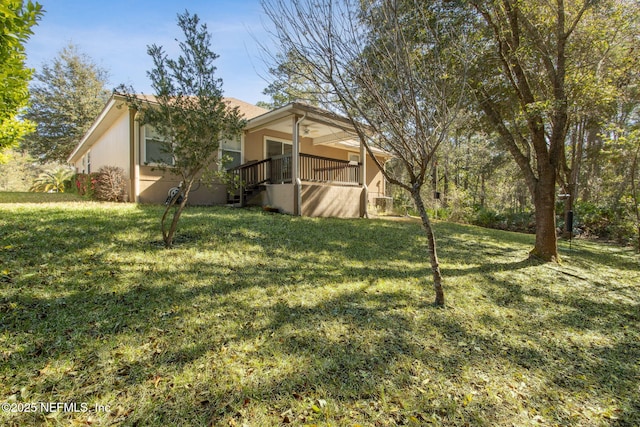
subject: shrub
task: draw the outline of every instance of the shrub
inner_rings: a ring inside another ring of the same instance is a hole
[[[635,238],[636,226],[630,211],[623,206],[619,206],[618,209],[605,205],[599,205],[592,202],[579,201],[574,208],[576,217],[574,225],[584,236],[598,238],[615,240],[620,243],[630,244]]]
[[[97,171],[94,196],[98,200],[102,201],[123,202],[127,200],[127,180],[123,169],[118,167],[110,166],[104,166]]]
[[[526,211],[522,212],[514,212],[505,214],[507,230],[511,231],[522,232],[526,233],[535,234],[535,217],[533,212]]]
[[[82,173],[77,173],[75,179],[76,190],[78,195],[82,196],[86,198],[93,199],[94,197],[95,187],[97,180],[97,173],[86,174]]]
[[[480,207],[482,208],[478,208],[472,220],[472,224],[488,228],[493,228],[500,229],[505,227],[501,225],[504,218],[497,212],[490,209]]]
[[[448,206],[446,215],[449,221],[460,223],[469,223],[473,221],[474,211],[473,204],[473,200],[468,191],[461,188],[456,187],[452,185],[452,187],[447,196]]]
[[[64,192],[68,187],[69,182],[72,180],[74,174],[73,171],[66,167],[59,167],[59,168],[41,173],[34,181],[30,189],[33,192],[54,192],[59,193]]]

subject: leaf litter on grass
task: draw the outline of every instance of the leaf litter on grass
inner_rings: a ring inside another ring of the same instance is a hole
[[[436,223],[449,309],[433,310],[425,240],[418,225],[408,222],[295,218],[252,210],[194,207],[186,211],[179,232],[191,237],[170,251],[151,245],[161,207],[74,203],[67,205],[1,205],[0,248],[10,247],[0,266],[12,278],[0,287],[0,343],[0,396],[18,401],[83,401],[111,405],[108,412],[38,414],[0,414],[2,423],[9,425],[38,425],[48,422],[135,425],[374,425],[638,425],[640,358],[639,309],[637,259],[631,252],[584,242],[557,267],[527,260],[533,237],[446,223]]]

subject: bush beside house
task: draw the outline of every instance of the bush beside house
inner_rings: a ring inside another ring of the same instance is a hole
[[[101,201],[124,202],[127,200],[127,182],[123,168],[112,166],[104,166],[97,172],[94,193],[94,198]]]
[[[123,202],[127,201],[127,193],[126,189],[127,183],[124,170],[122,168],[111,166],[104,166],[97,172],[87,174],[77,173],[75,177],[75,185],[77,193],[86,198],[102,201]]]

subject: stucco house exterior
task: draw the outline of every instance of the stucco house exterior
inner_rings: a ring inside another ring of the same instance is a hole
[[[322,109],[301,103],[291,103],[283,107],[270,111],[234,98],[224,98],[231,107],[237,107],[247,121],[244,131],[234,140],[221,142],[219,152],[211,155],[233,159],[226,165],[242,184],[241,188],[230,188],[220,183],[197,183],[189,196],[190,203],[198,205],[233,204],[240,206],[255,204],[271,207],[285,213],[308,216],[356,217],[367,215],[368,205],[374,204],[376,198],[385,196],[385,182],[382,174],[355,135],[353,128],[347,119]],[[140,125],[136,110],[130,107],[124,96],[114,94],[88,131],[68,158],[68,162],[80,173],[96,172],[103,166],[116,166],[123,169],[128,183],[128,201],[142,203],[164,203],[169,189],[178,185],[178,178],[155,168],[153,161],[162,156],[157,135],[148,125]],[[380,149],[373,152],[383,164],[390,156]]]

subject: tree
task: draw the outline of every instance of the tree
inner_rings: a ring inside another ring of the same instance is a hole
[[[623,0],[601,0],[591,13],[585,15],[581,24],[576,28],[573,41],[569,46],[567,76],[569,115],[568,137],[562,155],[561,169],[558,177],[561,188],[565,195],[565,236],[569,237],[572,230],[567,229],[567,217],[578,197],[578,182],[584,190],[583,197],[599,191],[596,179],[601,177],[593,173],[606,163],[602,157],[604,145],[602,135],[606,126],[614,120],[619,123],[637,107],[637,95],[634,101],[633,91],[637,93],[638,72],[640,61],[635,53],[640,47],[637,35],[640,29],[640,3]],[[584,165],[588,169],[583,173]]]
[[[618,179],[620,189],[617,193],[619,194],[615,201],[621,205],[617,211],[620,216],[632,216],[635,223],[636,239],[636,248],[640,253],[640,125],[637,121],[633,127],[613,127],[609,129],[608,134],[605,140],[608,150],[608,156],[609,160],[617,165],[620,171]]]
[[[484,112],[488,123],[494,128],[522,171],[535,205],[536,238],[531,255],[549,261],[558,259],[555,215],[556,187],[570,120],[569,116],[568,73],[571,63],[570,51],[572,38],[584,18],[594,7],[595,0],[583,0],[565,4],[564,0],[522,2],[515,0],[500,0],[480,1],[469,1],[486,24],[483,35],[489,48],[483,54],[479,54],[473,87],[480,109]]]
[[[42,171],[38,166],[34,165],[35,160],[26,153],[13,149],[8,149],[4,153],[5,159],[4,163],[0,161],[0,191],[17,192],[23,192],[28,191],[34,180]]]
[[[281,51],[280,56],[272,54],[274,60],[292,55],[298,60],[281,62],[279,66],[286,67],[286,75],[304,78],[313,84],[324,105],[347,116],[374,161],[390,182],[406,190],[411,196],[421,217],[427,238],[436,306],[443,306],[445,302],[435,237],[421,192],[424,185],[429,184],[435,152],[448,135],[449,128],[460,108],[465,87],[466,37],[465,26],[450,25],[457,18],[446,2],[432,1],[425,8],[422,2],[407,0],[362,1],[358,0],[303,0],[292,2],[279,0],[261,2],[273,25],[272,32]],[[393,175],[378,162],[370,149],[375,146],[388,150],[403,166],[403,174]],[[434,11],[442,12],[437,17],[447,16],[448,20],[436,20]]]
[[[148,53],[153,59],[154,67],[148,74],[155,93],[154,100],[143,99],[130,90],[126,95],[130,103],[142,113],[141,123],[150,125],[165,138],[162,150],[173,159],[173,164],[161,166],[162,170],[178,176],[181,180],[180,189],[168,203],[161,220],[161,226],[165,247],[171,248],[179,219],[188,201],[191,189],[196,179],[218,161],[215,155],[222,139],[235,137],[245,125],[237,108],[230,108],[223,98],[222,80],[215,76],[216,67],[212,64],[219,57],[211,49],[211,36],[205,24],[201,24],[198,16],[186,12],[178,15],[178,25],[184,33],[184,41],[178,42],[182,54],[176,59],[170,59],[161,46],[154,45],[148,46]],[[175,206],[171,222],[167,223],[170,211]]]
[[[288,52],[284,53],[277,53],[277,64],[268,70],[274,80],[264,89],[262,93],[271,97],[271,103],[266,103],[262,102],[259,106],[270,109],[278,108],[295,101],[303,101],[316,106],[319,104],[319,96],[315,93],[316,89],[312,83],[306,77],[307,73],[297,73],[293,75],[289,74],[292,68],[291,63],[300,61],[295,56],[295,52]]]
[[[50,162],[64,163],[73,149],[79,142],[103,108],[109,96],[109,91],[105,88],[108,77],[107,71],[95,64],[89,56],[80,52],[77,46],[71,44],[61,50],[51,63],[43,65],[41,71],[36,73],[31,88],[31,104],[25,115],[26,118],[36,123],[36,132],[24,140],[22,147],[43,163]]]
[[[25,135],[32,131],[33,127],[32,123],[20,119],[19,115],[28,102],[28,83],[32,74],[32,70],[25,68],[25,55],[24,44],[32,33],[32,27],[36,25],[43,13],[42,6],[31,1],[25,2],[18,0],[2,1],[0,9],[0,152],[7,148],[16,146]]]

